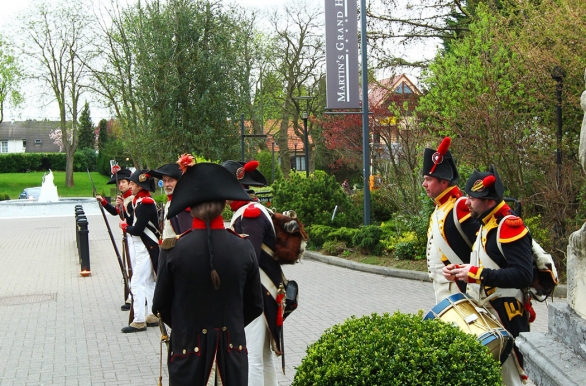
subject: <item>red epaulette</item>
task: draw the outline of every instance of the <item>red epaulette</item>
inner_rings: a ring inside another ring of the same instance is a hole
[[[528,230],[525,226],[521,218],[514,216],[509,216],[503,220],[503,222],[500,227],[499,242],[504,243],[509,243],[517,240],[521,238],[527,234]]]
[[[140,201],[144,204],[154,204],[155,202],[153,198],[151,197],[145,197]]]
[[[226,232],[227,230],[228,232],[233,234],[241,238],[243,238],[243,239],[248,237],[248,235],[246,234],[240,234],[236,232],[232,229],[230,228],[226,228]]]
[[[248,218],[255,218],[260,216],[261,212],[261,210],[253,204],[249,204],[245,209],[243,213],[243,217]]]
[[[456,211],[457,217],[460,223],[462,223],[471,217],[471,214],[468,207],[466,205],[466,199],[459,199],[457,202],[456,207]]]

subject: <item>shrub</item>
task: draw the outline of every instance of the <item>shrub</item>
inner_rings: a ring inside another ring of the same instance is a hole
[[[334,228],[327,236],[327,239],[333,239],[344,242],[349,245],[354,245],[354,238],[356,234],[359,230],[358,228],[353,228],[341,227],[337,229]]]
[[[371,254],[377,256],[381,256],[383,247],[380,240],[382,235],[382,231],[380,226],[372,225],[360,227],[354,234],[352,240],[352,244],[355,248],[359,248],[363,253],[367,254]]]
[[[371,221],[374,223],[380,223],[387,220],[391,218],[393,214],[399,210],[394,202],[391,198],[388,187],[383,187],[376,190],[371,191]]]
[[[500,364],[494,360],[488,350],[477,341],[475,336],[467,334],[458,328],[437,319],[423,321],[421,311],[416,315],[397,312],[391,316],[387,313],[381,315],[375,314],[358,318],[353,316],[341,324],[336,325],[325,331],[318,341],[308,347],[307,354],[298,368],[291,386],[372,385],[457,385],[482,386],[501,385]]]
[[[346,249],[347,248],[345,243],[337,240],[329,240],[324,243],[322,247],[322,252],[327,255],[334,256],[338,256],[343,253]]]
[[[317,225],[312,225],[305,228],[309,238],[308,242],[308,246],[316,249],[320,249],[324,243],[328,240],[328,235],[336,229],[327,225],[323,225],[315,224]]]
[[[405,241],[395,244],[395,258],[402,260],[412,260],[417,259],[417,243],[413,241]]]
[[[336,227],[348,226],[349,227],[358,226],[361,222],[362,208],[354,205],[349,196],[345,194],[333,176],[318,170],[306,178],[304,173],[291,173],[289,179],[277,180],[273,185],[273,205],[278,211],[295,210],[300,220],[307,226],[318,224]]]

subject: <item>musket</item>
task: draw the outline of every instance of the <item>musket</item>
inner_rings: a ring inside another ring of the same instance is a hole
[[[165,326],[159,311],[158,313],[157,311],[157,316],[160,320],[158,321],[161,334],[160,345],[160,374],[158,380],[158,386],[162,386],[162,367],[163,359],[162,352],[163,354],[163,350],[162,347],[164,342],[167,347],[167,352],[169,349],[169,337]]]
[[[132,296],[129,284],[129,279],[123,264],[122,258],[118,249],[108,221],[101,203],[97,203],[99,207],[111,241],[121,270],[125,287],[130,295]],[[92,185],[94,198],[97,194],[97,191],[93,182],[89,169],[87,169],[88,176]]]
[[[122,240],[123,250],[123,262],[124,268],[127,273],[130,282],[132,278],[133,273],[132,268],[128,246],[127,232],[123,229],[123,236]],[[119,184],[117,170],[114,170],[114,166],[117,166],[114,160],[113,166],[111,160],[111,170],[115,176],[116,184],[116,194],[118,197],[118,190]],[[117,206],[119,216],[121,220],[125,220],[125,215],[124,217],[125,209],[123,206]],[[128,299],[129,293],[128,289],[125,285],[124,294],[124,298],[125,302]],[[131,316],[133,314],[133,310],[131,310]]]
[[[128,284],[132,279],[132,264],[130,261],[130,253],[128,249],[128,238],[126,235],[126,230],[122,229],[122,250],[123,258],[122,263],[124,267],[124,272],[127,272],[128,278]],[[130,290],[130,285],[124,287],[124,302],[127,299],[129,294],[131,298],[130,305],[130,312],[128,316],[128,324],[132,323],[134,319],[134,299]],[[114,166],[116,165],[116,160],[112,166],[112,161],[110,161],[110,168],[113,173],[116,180],[116,197],[118,197],[118,170],[114,170]],[[119,217],[120,215],[120,220],[125,220],[124,213],[124,206],[117,206],[118,212]]]

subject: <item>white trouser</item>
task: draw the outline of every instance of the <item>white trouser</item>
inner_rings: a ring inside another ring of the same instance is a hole
[[[524,386],[517,365],[515,361],[515,354],[513,349],[506,360],[501,367],[501,373],[504,386]],[[499,320],[501,319],[495,309],[488,303],[484,306]]]
[[[134,314],[134,318],[133,322],[137,323],[141,323],[145,322],[146,314],[151,314],[150,309],[152,304],[155,286],[154,275],[150,256],[145,246],[139,236],[132,236],[132,241],[134,248],[135,255],[132,261],[133,267],[133,277],[131,281],[131,289],[134,300],[133,306]]]
[[[248,386],[277,386],[277,379],[276,370],[273,361],[273,357],[270,345],[270,333],[266,325],[264,313],[263,313],[248,325],[245,328],[249,364],[248,371]]]
[[[128,274],[128,270],[135,264],[134,261],[135,252],[134,249],[134,244],[132,240],[132,236],[130,234],[126,234],[126,243],[128,251],[129,260],[131,265],[131,267],[126,267],[127,271],[127,275]],[[127,300],[130,303],[132,300],[132,295],[129,293]],[[131,280],[130,276],[128,276],[129,282],[128,280],[128,285],[131,286]],[[128,261],[124,261],[125,266],[127,262]],[[131,291],[132,293],[132,289],[131,287]]]

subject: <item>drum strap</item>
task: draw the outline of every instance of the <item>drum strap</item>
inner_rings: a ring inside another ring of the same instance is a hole
[[[432,226],[432,233],[434,242],[436,246],[446,257],[450,263],[459,264],[463,264],[463,262],[452,249],[444,238],[442,234],[443,233],[440,228],[440,224],[442,224],[447,216],[447,213],[443,210],[436,210],[434,213],[434,222]],[[452,204],[451,209],[455,208]],[[456,218],[456,222],[459,223]],[[454,212],[456,210],[451,210]]]

